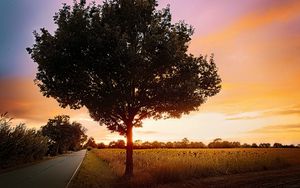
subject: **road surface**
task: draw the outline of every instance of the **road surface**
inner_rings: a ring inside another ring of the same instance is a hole
[[[53,159],[47,160],[37,164],[5,173],[0,175],[0,188],[65,188],[75,171],[78,167],[82,161],[86,153],[85,149],[80,151],[65,155],[57,157]]]

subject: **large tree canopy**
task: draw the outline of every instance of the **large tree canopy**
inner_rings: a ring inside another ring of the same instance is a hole
[[[84,0],[71,6],[65,5],[53,18],[58,27],[53,35],[43,28],[40,33],[34,31],[35,41],[33,47],[27,49],[38,66],[38,71],[35,81],[45,96],[55,98],[62,107],[69,107],[75,109],[86,107],[93,119],[106,126],[109,130],[118,132],[127,137],[127,149],[132,150],[132,127],[141,127],[143,119],[151,117],[157,119],[162,118],[179,117],[192,111],[198,110],[199,106],[209,97],[219,92],[221,80],[218,75],[216,66],[212,57],[208,59],[202,56],[196,57],[187,52],[189,43],[194,29],[183,22],[171,23],[171,16],[169,6],[161,10],[156,10],[157,4],[156,0],[109,0],[100,5],[92,4],[87,7]]]

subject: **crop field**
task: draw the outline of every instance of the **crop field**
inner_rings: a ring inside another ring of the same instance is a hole
[[[277,169],[282,169],[293,165],[300,164],[300,159],[297,159],[300,154],[300,149],[291,149],[259,148],[255,149],[251,148],[247,149],[242,149],[237,149],[159,149],[137,150],[134,151],[134,177],[132,180],[131,184],[137,186],[144,186],[156,184],[161,184],[178,181],[182,181],[187,179],[203,177],[209,177],[250,172]],[[94,150],[99,157],[108,163],[110,167],[117,176],[122,176],[125,166],[125,150],[119,149],[104,149],[100,150]]]

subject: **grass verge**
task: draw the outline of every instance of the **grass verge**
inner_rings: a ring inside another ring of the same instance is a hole
[[[91,151],[87,151],[87,153],[81,166],[77,174],[72,181],[69,187],[70,188],[92,188],[90,187],[97,188],[108,188],[115,187],[118,181],[118,177],[113,173],[107,163],[102,160],[98,157],[97,157],[95,153],[92,149]]]

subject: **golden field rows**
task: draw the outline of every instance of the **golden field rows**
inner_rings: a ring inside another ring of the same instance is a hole
[[[214,176],[230,174],[234,174],[255,171],[284,168],[296,163],[300,164],[299,160],[295,160],[295,156],[300,155],[300,149],[278,149],[268,148],[264,149],[260,148],[255,149],[250,148],[248,149],[159,149],[137,150],[134,151],[134,177],[132,180],[132,184],[142,186],[142,185],[157,184],[179,181],[192,178]],[[117,176],[123,176],[125,165],[125,150],[119,149],[104,149],[100,150],[93,150],[100,158],[109,163],[110,167]],[[299,154],[295,154],[296,151]]]

